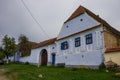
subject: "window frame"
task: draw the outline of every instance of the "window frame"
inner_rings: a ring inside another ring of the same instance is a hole
[[[92,33],[90,33],[85,36],[86,40],[86,44],[89,45],[87,44],[92,44],[93,42],[93,37]]]
[[[61,43],[61,50],[65,50],[69,48],[69,46],[68,41],[65,41]]]
[[[75,42],[74,40],[75,44],[75,47],[80,47],[81,45],[81,37],[79,37],[75,38]]]

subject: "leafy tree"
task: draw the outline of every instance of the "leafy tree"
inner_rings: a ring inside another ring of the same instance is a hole
[[[31,50],[31,44],[30,44],[28,39],[25,35],[21,34],[18,40],[19,41],[18,48],[21,53],[22,58],[24,56],[28,56],[30,54]]]
[[[15,40],[12,36],[12,38],[7,36],[6,34],[3,39],[2,50],[2,51],[5,55],[7,59],[8,62],[8,57],[14,54],[17,50],[16,43],[15,45]]]
[[[3,52],[3,50],[1,46],[0,49],[0,59],[2,60],[5,56]]]

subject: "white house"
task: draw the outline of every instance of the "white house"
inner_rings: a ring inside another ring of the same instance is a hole
[[[106,48],[111,48],[117,46],[119,46],[120,42],[120,32],[113,28],[105,21],[98,16],[93,13],[89,10],[85,8],[82,6],[80,6],[64,23],[62,28],[58,36],[55,38],[44,41],[40,43],[33,49],[32,48],[31,54],[30,56],[21,58],[20,61],[23,62],[28,62],[33,64],[44,65],[55,65],[64,63],[66,67],[67,66],[78,66],[82,65],[89,66],[98,66],[103,62],[105,62],[104,53],[105,55]],[[108,40],[111,38],[107,36],[112,36],[114,37],[108,44]]]

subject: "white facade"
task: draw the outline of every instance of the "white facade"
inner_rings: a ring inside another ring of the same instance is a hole
[[[56,64],[59,63],[65,63],[67,65],[98,65],[102,62],[103,58],[104,50],[103,39],[103,35],[102,33],[103,29],[100,25],[99,27],[95,28],[94,29],[79,33],[79,34],[72,36],[69,37],[56,42],[57,44],[57,53],[56,60]],[[91,33],[92,33],[93,37],[93,43],[88,45],[85,42],[85,35],[90,33]],[[66,50],[61,50],[60,45],[61,47],[61,42],[65,42],[63,41],[68,41],[69,45],[69,48]],[[75,38],[78,38],[76,37],[81,37],[81,46],[79,47],[75,47]]]
[[[44,48],[47,52],[48,57],[47,61],[48,60],[47,62],[50,63],[51,61],[51,55],[52,53],[56,53],[55,46],[57,45],[54,44],[53,44],[39,48],[35,49],[32,49],[30,56],[25,57],[21,58],[20,57],[20,62],[25,62],[23,63],[28,62],[32,64],[40,64],[41,62],[41,53]]]

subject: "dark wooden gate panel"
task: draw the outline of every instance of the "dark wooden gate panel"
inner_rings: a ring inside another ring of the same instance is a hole
[[[42,66],[46,66],[47,64],[47,51],[45,50],[43,50],[41,54],[41,64]]]

